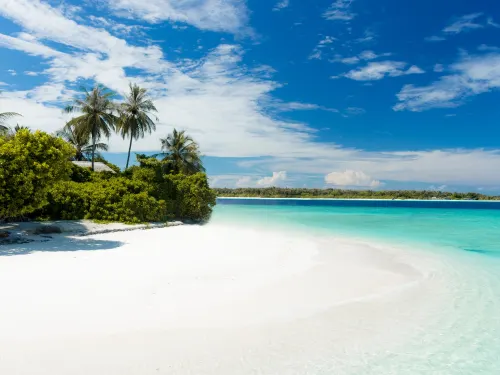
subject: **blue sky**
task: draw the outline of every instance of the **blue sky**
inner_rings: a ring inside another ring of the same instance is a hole
[[[160,139],[175,128],[187,130],[200,144],[213,186],[289,186],[394,189],[406,188],[460,190],[500,194],[500,4],[485,0],[403,2],[394,0],[317,0],[313,1],[295,0],[101,0],[69,1],[57,0],[0,0],[0,111],[15,111],[24,115],[17,121],[26,126],[51,132],[61,128],[67,119],[60,108],[77,94],[81,85],[103,84],[120,94],[125,92],[130,81],[149,89],[159,110],[157,132],[133,144],[133,152],[158,152]],[[116,136],[110,139],[110,160],[124,167],[128,142]]]

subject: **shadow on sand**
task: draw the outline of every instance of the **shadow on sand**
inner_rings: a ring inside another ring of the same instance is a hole
[[[124,242],[117,241],[86,239],[65,239],[63,237],[45,242],[33,242],[24,244],[6,245],[0,247],[0,257],[4,256],[25,255],[37,252],[64,252],[87,251],[94,251],[115,249],[122,246]]]

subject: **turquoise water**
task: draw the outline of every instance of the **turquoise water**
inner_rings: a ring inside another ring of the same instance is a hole
[[[365,361],[366,366],[340,372],[348,374],[445,374],[453,375],[500,374],[500,209],[440,208],[403,207],[340,207],[324,205],[302,206],[285,201],[262,204],[231,201],[231,204],[219,204],[215,210],[212,222],[271,228],[299,233],[327,236],[340,236],[415,249],[423,254],[434,254],[439,257],[439,266],[433,271],[437,276],[448,280],[447,291],[442,300],[451,301],[432,317],[432,324],[418,335],[408,339],[408,344],[401,353],[391,353],[377,359]],[[310,374],[337,374],[335,371],[311,371]]]
[[[234,221],[286,228],[295,228],[301,230],[352,236],[362,238],[410,244],[415,243],[431,246],[452,248],[456,250],[470,251],[494,257],[500,257],[500,210],[444,208],[435,209],[423,208],[390,208],[313,206],[257,205],[230,205],[218,204],[212,221],[217,222]]]

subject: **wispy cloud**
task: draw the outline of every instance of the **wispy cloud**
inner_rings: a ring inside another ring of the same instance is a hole
[[[443,32],[447,34],[458,34],[467,31],[482,28],[484,27],[484,24],[478,23],[475,21],[483,15],[483,13],[475,13],[466,15],[460,17],[450,24],[443,29]]]
[[[500,24],[496,23],[493,19],[493,18],[489,17],[491,18],[488,18],[487,23],[488,26],[491,26],[496,28],[500,28]]]
[[[366,29],[364,32],[363,36],[353,40],[356,43],[366,43],[373,42],[377,36],[375,32],[369,29]]]
[[[290,0],[281,0],[274,6],[273,11],[279,11],[284,9],[290,6]]]
[[[447,108],[459,106],[464,103],[465,99],[483,93],[500,88],[500,53],[490,53],[490,54],[478,56],[464,56],[456,63],[450,66],[448,70],[453,73],[442,77],[428,86],[423,86],[405,85],[397,96],[400,103],[393,108],[398,111],[404,110],[417,111],[422,111],[434,108]]]
[[[435,72],[439,73],[444,71],[444,66],[441,64],[435,64],[433,70]]]
[[[386,77],[394,77],[412,74],[421,74],[425,72],[417,66],[411,66],[407,68],[408,64],[404,62],[394,61],[382,61],[380,62],[372,62],[361,68],[353,70],[341,75],[342,76],[353,80],[362,81],[371,81],[380,80]],[[340,76],[332,77],[333,78],[337,78]]]
[[[313,60],[315,59],[320,60],[322,59],[324,54],[324,50],[336,40],[336,38],[329,36],[325,36],[324,38],[320,40],[309,57],[308,58],[309,60]]]
[[[189,1],[181,0],[105,0],[109,8],[115,11],[116,16],[126,16],[132,19],[139,18],[151,23],[158,23],[164,21],[178,22],[188,24],[203,30],[220,31],[230,32],[235,34],[244,32],[247,28],[248,16],[248,11],[244,1],[236,0],[193,0]]]
[[[432,42],[438,42],[445,41],[446,39],[445,37],[441,36],[430,36],[432,37],[427,37],[426,36],[425,41]]]
[[[275,109],[280,112],[297,111],[304,110],[302,111],[315,110],[321,110],[331,112],[336,112],[334,113],[340,112],[336,109],[310,103],[294,102],[285,102],[278,100],[271,99],[266,105],[271,109]]]
[[[487,44],[482,44],[476,48],[480,51],[500,51],[500,47],[485,45]]]
[[[348,107],[345,111],[344,116],[352,116],[361,115],[366,113],[366,110],[362,108],[358,107]]]
[[[16,76],[17,74],[17,72],[16,71],[12,69],[8,69],[7,72],[12,76]]]
[[[342,57],[341,55],[337,55],[332,59],[329,61],[334,62],[339,62],[344,64],[353,65],[358,63],[362,61],[368,61],[378,59],[378,58],[391,56],[391,53],[376,54],[376,53],[370,50],[367,50],[363,51],[359,54],[355,56],[347,57]]]
[[[494,22],[492,18],[485,19],[483,13],[472,13],[455,18],[450,24],[443,28],[440,34],[425,38],[426,41],[431,42],[438,42],[446,40],[448,36],[455,35],[474,30],[481,29],[487,27],[500,27],[497,23]]]
[[[348,21],[353,19],[357,15],[351,10],[351,6],[354,0],[336,0],[325,12],[322,16],[328,20],[333,20]]]
[[[121,23],[102,17],[91,15],[87,17],[94,26],[108,30],[113,32],[121,36],[128,36],[132,35],[139,36],[145,36],[146,27],[139,25],[128,25]]]

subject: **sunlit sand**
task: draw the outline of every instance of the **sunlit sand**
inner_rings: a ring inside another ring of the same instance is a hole
[[[432,297],[441,288],[442,280],[431,276],[433,261],[401,251],[381,248],[346,240],[318,238],[219,225],[206,225],[112,233],[76,238],[61,236],[47,242],[12,246],[8,251],[0,249],[0,266],[0,374],[90,374],[97,375],[122,374],[305,374],[311,364],[327,373],[334,365],[338,373],[356,373],[351,365],[383,351],[394,350],[424,325],[425,317],[440,306]]]

